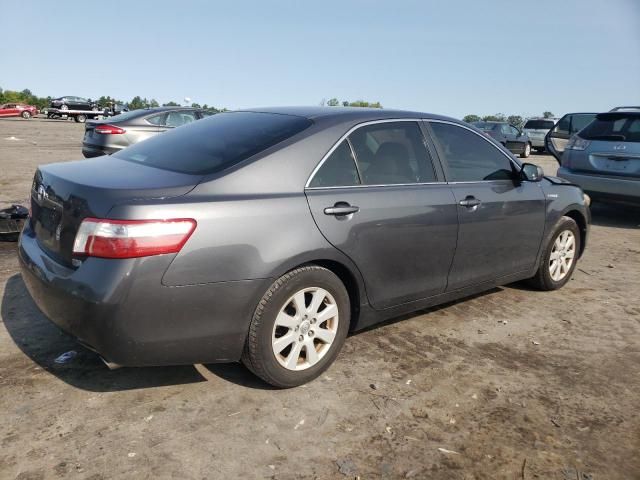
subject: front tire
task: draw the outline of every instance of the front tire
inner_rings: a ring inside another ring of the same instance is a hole
[[[21,114],[22,118],[26,119],[30,119],[32,116],[30,112],[28,111],[23,111]]]
[[[530,143],[526,143],[523,151],[520,155],[521,158],[527,158],[530,156],[531,152],[531,145]]]
[[[69,109],[68,105],[64,104],[63,103],[60,107],[60,111],[61,110],[65,111]]]
[[[559,289],[567,283],[571,277],[576,265],[581,246],[580,230],[576,222],[570,217],[563,216],[556,225],[554,232],[544,250],[537,273],[528,282],[537,288],[546,291]]]
[[[332,364],[343,345],[349,329],[350,317],[350,302],[348,292],[339,278],[330,270],[317,266],[308,266],[295,269],[276,280],[262,298],[256,309],[251,322],[242,361],[253,373],[275,387],[286,388],[302,385],[316,378]]]

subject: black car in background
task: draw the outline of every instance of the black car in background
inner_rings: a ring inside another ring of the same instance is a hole
[[[111,154],[129,146],[166,131],[196,121],[212,114],[208,111],[187,107],[155,107],[124,112],[103,120],[88,121],[85,126],[82,153],[87,158]]]
[[[513,125],[506,122],[501,122],[481,121],[479,122],[472,122],[474,126],[482,131],[487,135],[492,137],[503,145],[513,153],[520,155],[521,158],[528,158],[531,152],[531,141],[528,135]]]
[[[74,96],[64,96],[51,100],[50,107],[62,110],[76,110],[95,111],[99,110],[99,106],[94,102],[90,99]]]

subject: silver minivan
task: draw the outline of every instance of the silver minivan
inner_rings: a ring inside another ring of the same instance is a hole
[[[537,152],[541,152],[545,150],[544,139],[547,134],[554,126],[557,120],[556,118],[531,118],[526,121],[523,128],[523,132],[527,134],[530,140],[531,145]]]

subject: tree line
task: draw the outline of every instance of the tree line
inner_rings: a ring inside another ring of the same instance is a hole
[[[35,106],[40,110],[49,107],[51,101],[53,97],[50,96],[42,97],[35,95],[28,89],[20,91],[4,90],[0,87],[0,104],[9,103],[22,103]],[[158,107],[160,106],[159,102],[155,99],[148,99],[145,97],[135,96],[128,102],[117,99],[110,96],[101,96],[95,101],[99,106],[105,108],[115,105],[124,105],[130,110]],[[217,112],[226,111],[226,108],[218,108],[204,104],[192,103],[190,107],[203,109]],[[178,102],[170,101],[161,105],[163,106],[181,106]]]
[[[328,100],[324,99],[320,102],[320,106],[329,106],[333,107],[337,106],[352,107],[379,108],[383,108],[379,101],[375,102],[371,102],[362,100],[350,101],[347,100],[341,101],[336,98],[332,98]]]
[[[519,128],[522,128],[525,122],[525,120],[522,116],[518,115],[511,115],[507,116],[501,113],[497,113],[492,115],[479,116],[474,114],[469,114],[463,117],[463,121],[470,123],[481,121],[490,121],[507,122]],[[545,111],[542,116],[545,118],[553,118],[554,114],[549,111]]]

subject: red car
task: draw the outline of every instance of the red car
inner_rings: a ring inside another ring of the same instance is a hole
[[[0,117],[20,116],[26,119],[28,119],[37,114],[38,112],[37,108],[34,106],[17,103],[7,103],[0,106]]]

